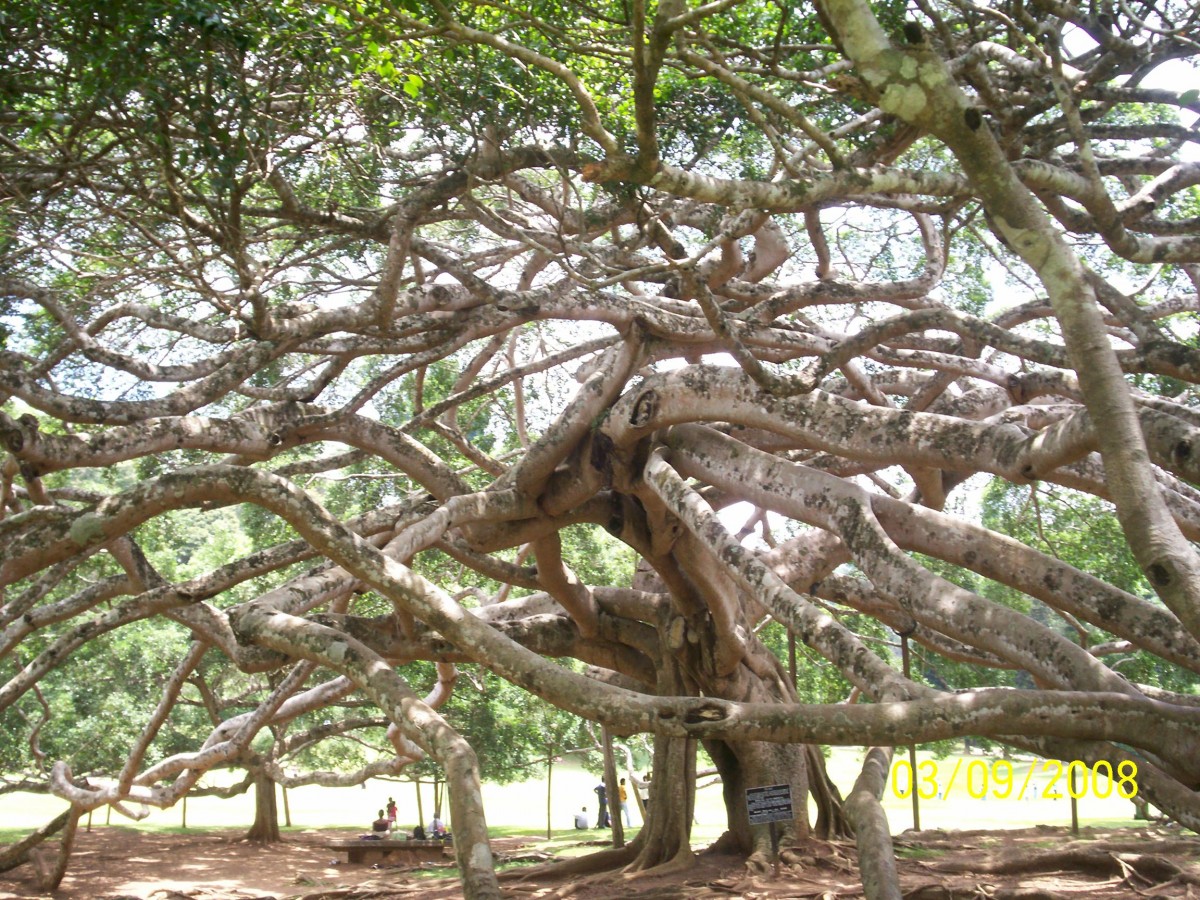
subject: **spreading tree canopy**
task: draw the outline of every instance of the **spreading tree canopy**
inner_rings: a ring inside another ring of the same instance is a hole
[[[0,684],[4,760],[69,802],[59,877],[77,817],[100,806],[173,805],[215,767],[242,767],[267,781],[360,780],[430,756],[446,773],[462,878],[471,897],[497,897],[475,754],[449,698],[461,664],[617,734],[655,738],[650,821],[619,859],[636,868],[686,861],[696,744],[701,741],[724,778],[731,840],[761,866],[773,853],[767,828],[748,824],[743,789],[782,782],[820,802],[816,823],[799,801],[783,840],[857,830],[866,881],[887,895],[889,840],[876,798],[889,751],[878,749],[843,807],[813,745],[895,746],[972,734],[1056,758],[1136,763],[1139,793],[1190,829],[1200,825],[1200,711],[1191,686],[1200,670],[1200,437],[1198,80],[1200,8],[1186,0],[983,0],[781,3],[758,0],[546,0],[514,5],[466,0],[49,0],[0,11]],[[385,731],[388,738],[339,767],[331,740]],[[108,721],[102,744],[80,753],[82,723]],[[894,646],[903,637],[921,662],[906,678]]]

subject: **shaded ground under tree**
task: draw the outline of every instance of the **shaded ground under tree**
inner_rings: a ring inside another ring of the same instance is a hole
[[[282,843],[266,847],[225,834],[155,835],[119,829],[101,829],[79,836],[75,863],[55,896],[61,900],[247,900],[252,897],[301,898],[312,900],[394,900],[408,896],[428,900],[460,900],[462,887],[454,878],[414,877],[411,870],[332,864],[326,841],[349,833],[325,831],[289,832]],[[984,895],[1002,900],[1062,900],[1083,896],[1106,900],[1141,894],[1164,898],[1194,897],[1200,873],[1200,839],[1169,829],[1152,827],[1112,831],[1085,828],[1076,840],[1063,828],[1042,827],[1013,831],[907,832],[897,838],[899,880],[910,900],[964,900]],[[624,878],[613,872],[582,878],[560,878],[542,869],[501,875],[505,897],[655,900],[750,897],[762,900],[862,896],[854,845],[846,842],[814,842],[799,847],[799,862],[777,871],[751,877],[736,854],[699,853],[689,872]],[[516,859],[534,865],[540,855],[529,851],[538,838],[530,837],[494,840],[498,860]],[[0,899],[44,896],[27,875],[0,875]]]
[[[760,876],[810,855],[810,840],[855,837],[861,874],[878,898],[899,896],[898,862],[879,800],[894,747],[972,735],[1049,758],[1136,769],[1137,791],[1180,825],[1200,829],[1200,334],[1200,93],[1185,78],[1200,57],[1200,6],[1183,0],[945,2],[607,0],[517,5],[470,0],[243,0],[45,0],[0,15],[0,764],[70,804],[66,821],[0,853],[3,870],[55,831],[65,851],[87,812],[174,806],[214,770],[243,769],[274,785],[351,784],[425,765],[441,772],[463,890],[474,900],[499,898],[480,786],[485,761],[521,732],[550,753],[587,724],[651,742],[650,825],[609,861],[627,871],[690,872],[689,815],[696,747],[705,746],[727,789],[726,842]],[[745,787],[789,784],[797,811],[776,861],[768,828],[748,821]],[[820,743],[868,747],[866,766],[843,804],[821,771]],[[66,851],[45,866],[50,886],[71,868]],[[263,793],[262,838],[275,819]]]

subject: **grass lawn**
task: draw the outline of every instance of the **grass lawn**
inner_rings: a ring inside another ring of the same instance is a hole
[[[1011,760],[1011,770],[996,757],[980,755],[952,755],[939,761],[929,754],[918,753],[917,767],[922,777],[933,774],[941,797],[919,800],[920,822],[923,829],[1008,829],[1040,825],[1071,825],[1071,804],[1065,766],[1058,781],[1054,780],[1058,767],[1041,759],[1025,758]],[[1096,778],[1089,776],[1085,787],[1081,773],[1076,787],[1079,826],[1121,827],[1134,825],[1134,807],[1103,774]],[[894,834],[913,826],[912,800],[906,793],[908,770],[906,749],[898,750],[883,801]],[[862,753],[848,749],[837,752],[829,762],[830,774],[843,790],[851,784]],[[901,773],[896,774],[896,762],[904,761]],[[1062,795],[1059,799],[1046,796],[1053,791]],[[894,784],[906,797],[896,797]],[[926,792],[932,792],[933,783],[925,783]]]
[[[920,753],[917,766],[924,777],[935,773],[943,797],[919,801],[922,828],[967,829],[1004,829],[1039,825],[1070,825],[1071,815],[1065,776],[1056,784],[1064,799],[1045,797],[1053,772],[1040,760],[1013,760],[1011,797],[998,799],[994,774],[1007,778],[1007,770],[989,756],[951,756],[941,760]],[[303,787],[286,792],[293,829],[346,827],[365,830],[389,797],[396,797],[400,826],[410,828],[417,823],[417,789],[411,782],[374,780],[365,787],[343,788]],[[538,778],[516,784],[483,786],[489,827],[494,834],[546,834],[547,814],[545,771]],[[550,812],[552,845],[567,845],[602,834],[594,829],[583,835],[572,827],[574,813],[585,805],[594,823],[597,799],[592,789],[600,780],[569,760],[553,767]],[[63,801],[44,795],[14,793],[0,795],[0,840],[13,840],[62,811]],[[187,828],[248,827],[254,815],[250,794],[230,799],[195,797],[186,802]],[[1094,786],[1102,793],[1109,787],[1103,777],[1079,800],[1080,825],[1133,826],[1133,804],[1115,794],[1105,800],[1092,795]],[[711,785],[698,790],[693,840],[698,846],[711,842],[723,832],[725,815],[720,785]],[[183,824],[184,804],[165,810],[153,810],[137,824],[118,814],[99,809],[93,816],[93,828],[106,823],[159,830],[179,829]],[[830,775],[846,795],[861,766],[862,750],[838,747],[827,761]],[[912,800],[894,796],[894,783],[903,791],[908,777],[905,771],[889,783],[883,799],[894,833],[912,826]],[[432,816],[432,787],[421,787],[424,819]],[[634,834],[640,824],[635,801],[629,800]],[[972,797],[967,789],[983,795],[985,774],[989,778],[985,798]],[[944,791],[956,766],[959,770],[949,794]],[[907,760],[906,751],[897,751],[897,760]],[[1017,799],[1023,784],[1026,797]]]

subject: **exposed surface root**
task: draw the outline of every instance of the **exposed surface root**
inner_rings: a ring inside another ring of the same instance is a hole
[[[1036,853],[1005,857],[982,864],[956,861],[947,862],[932,866],[939,872],[973,872],[991,874],[1023,874],[1037,872],[1076,870],[1100,877],[1119,876],[1128,879],[1139,879],[1148,884],[1158,884],[1181,878],[1192,880],[1178,865],[1163,857],[1141,854],[1113,852],[1105,848]]]
[[[752,875],[762,875],[770,873],[774,870],[774,862],[767,853],[761,850],[757,850],[746,858],[745,865],[748,872]]]
[[[628,845],[624,848],[604,850],[584,856],[524,868],[505,871],[498,876],[502,883],[535,879],[545,879],[549,880],[586,875],[617,869],[629,864],[636,856],[636,846]]]
[[[695,855],[689,850],[684,850],[671,859],[656,865],[640,868],[628,867],[624,874],[627,879],[650,877],[668,877],[678,873],[685,873],[695,866]]]
[[[30,852],[48,838],[60,832],[66,825],[70,817],[69,809],[60,814],[54,819],[15,844],[0,849],[0,872],[4,872],[30,861]]]
[[[896,841],[899,886],[904,900],[1192,900],[1200,899],[1200,837],[1167,833],[1151,828],[1090,833],[1072,842],[1066,829],[1028,829],[1020,831],[907,833]],[[329,833],[293,834],[287,843],[266,848],[212,835],[154,835],[110,829],[85,836],[55,900],[346,900],[462,900],[462,888],[449,872],[442,878],[397,869],[330,863]],[[786,847],[789,864],[767,873],[747,874],[744,855],[700,851],[681,868],[673,862],[634,873],[623,870],[633,859],[634,849],[607,850],[553,865],[524,868],[505,876],[501,892],[509,900],[812,900],[855,900],[864,896],[855,844],[813,839]],[[0,874],[0,900],[44,898],[31,865]],[[527,854],[519,838],[496,840],[497,857]],[[190,881],[182,881],[178,860],[188,857]]]

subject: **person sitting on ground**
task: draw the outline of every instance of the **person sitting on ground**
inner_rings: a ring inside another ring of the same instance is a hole
[[[444,837],[447,832],[443,821],[435,814],[427,829],[428,836],[432,839],[440,839]]]
[[[580,830],[589,828],[589,820],[586,805],[581,810],[574,815],[574,825],[575,829]]]
[[[372,824],[372,831],[371,835],[365,836],[371,839],[384,839],[390,830],[390,823],[385,814],[384,810],[380,809],[378,812],[378,817]]]

